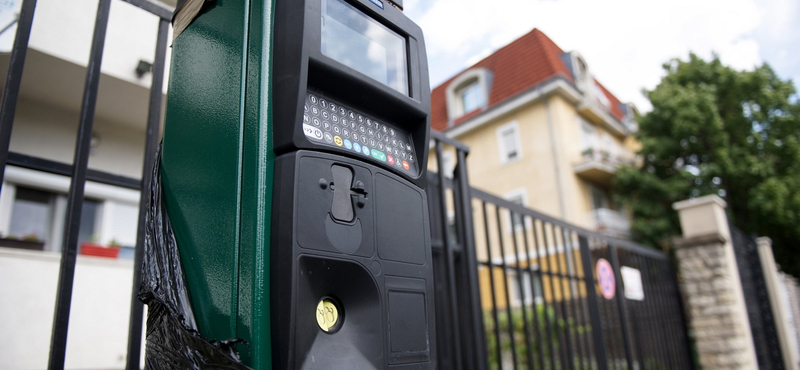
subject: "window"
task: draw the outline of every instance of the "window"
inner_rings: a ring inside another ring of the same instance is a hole
[[[16,185],[9,220],[7,238],[31,242],[42,243],[45,251],[60,251],[63,243],[63,231],[67,199],[65,195]],[[92,240],[98,237],[97,233],[102,203],[95,200],[85,199],[82,206],[80,226],[78,232],[78,244]]]
[[[517,272],[513,270],[508,273],[508,277],[511,302],[510,302],[512,306],[528,305],[543,302],[543,297],[541,283],[539,277],[535,272],[532,279],[529,271],[522,270],[522,290],[520,290],[519,279]]]
[[[597,129],[590,123],[582,118],[578,118],[581,130],[581,140],[584,151],[591,149],[592,151],[597,150],[598,142],[597,144],[598,138]]]
[[[510,163],[520,159],[522,154],[521,149],[518,126],[516,122],[512,122],[498,128],[497,133],[501,164]]]
[[[50,225],[53,218],[53,207],[55,194],[49,193],[44,191],[22,187],[17,187],[15,196],[12,207],[12,215],[8,233],[10,238],[20,239],[25,241],[40,242],[44,242],[48,240],[51,234]]]
[[[446,88],[446,94],[448,117],[450,124],[454,120],[464,115],[474,111],[488,106],[488,99],[491,74],[488,70],[481,68],[474,68],[455,78]]]
[[[607,196],[605,191],[597,187],[592,185],[588,185],[589,187],[592,203],[593,209],[610,209],[610,203]]]
[[[512,192],[506,194],[504,197],[507,201],[523,206],[523,207],[527,205],[527,195],[525,189],[519,189]],[[520,214],[513,213],[508,211],[508,216],[509,223],[507,224],[508,230],[519,231],[523,231],[523,226],[524,216]]]
[[[471,112],[486,105],[485,98],[482,87],[477,80],[476,80],[459,91],[463,115]]]

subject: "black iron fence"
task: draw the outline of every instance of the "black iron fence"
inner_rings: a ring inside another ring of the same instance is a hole
[[[469,186],[466,163],[467,147],[434,132],[435,149],[439,173],[430,173],[428,179],[437,294],[437,312],[439,365],[443,369],[692,369],[693,365],[674,266],[667,254],[623,240],[612,238],[574,226]],[[443,152],[445,145],[455,148],[457,161],[452,177],[444,174]]]
[[[748,236],[732,225],[729,226],[732,236],[732,242],[740,278],[756,353],[759,369],[766,370],[781,370],[785,368],[781,351],[781,346],[772,309],[756,240],[752,237]]]
[[[48,366],[51,370],[64,368],[69,321],[85,185],[87,180],[141,190],[143,184],[149,184],[158,140],[168,33],[171,11],[147,0],[121,0],[157,16],[159,20],[151,83],[142,175],[141,179],[133,179],[108,173],[88,169],[92,129],[94,121],[111,0],[99,0],[80,111],[80,117],[72,165],[21,154],[8,152],[21,84],[32,24],[37,0],[23,0],[0,108],[0,185],[8,164],[60,175],[69,175],[71,180],[68,194],[66,218],[63,233],[63,242]],[[140,203],[134,266],[133,288],[126,369],[139,369],[142,337],[143,306],[136,296],[140,280],[144,234],[144,207],[147,203],[144,192]]]

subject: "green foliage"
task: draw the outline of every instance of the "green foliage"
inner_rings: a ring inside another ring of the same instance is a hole
[[[783,270],[795,276],[800,276],[800,259],[792,258],[796,243],[800,238],[800,122],[800,103],[792,82],[781,80],[766,63],[752,71],[738,71],[723,65],[717,57],[707,62],[692,53],[688,61],[674,60],[664,65],[667,74],[655,89],[646,93],[654,109],[639,119],[638,138],[642,145],[640,153],[643,161],[641,168],[623,168],[618,171],[614,183],[615,198],[634,212],[631,235],[642,243],[661,247],[669,238],[681,234],[677,214],[671,207],[674,202],[715,193],[726,199],[732,223],[747,233],[768,236],[773,239],[775,256]]]
[[[561,335],[568,332],[572,335],[582,335],[591,331],[591,327],[587,325],[578,325],[571,317],[566,320],[557,316],[552,307],[545,309],[544,305],[538,303],[535,307],[525,306],[526,314],[529,321],[530,338],[533,349],[533,358],[536,364],[532,367],[528,363],[528,350],[525,337],[525,328],[522,311],[522,307],[512,308],[513,330],[513,341],[516,350],[517,360],[522,368],[531,368],[537,367],[540,356],[544,356],[546,368],[550,368],[552,360],[556,362],[555,366],[558,370],[562,368],[559,351]],[[487,347],[490,370],[500,369],[496,348],[497,342],[493,312],[489,310],[484,312],[484,320],[487,338]],[[501,348],[504,356],[510,361],[511,357],[512,344],[509,328],[511,324],[509,317],[504,308],[497,312]],[[542,354],[536,340],[537,336],[542,338]],[[539,335],[536,334],[536,326],[534,319],[538,321]],[[580,367],[578,358],[575,358],[576,368]],[[550,340],[552,344],[554,353],[550,353]],[[537,309],[534,317],[533,309]]]

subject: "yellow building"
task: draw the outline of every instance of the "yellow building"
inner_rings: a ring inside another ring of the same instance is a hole
[[[565,52],[543,33],[535,29],[443,83],[432,91],[432,128],[469,146],[470,153],[467,159],[470,185],[577,226],[612,236],[623,237],[628,236],[629,220],[626,212],[615,207],[609,195],[611,181],[620,165],[634,162],[638,144],[632,135],[637,129],[633,104],[622,103],[595,79],[585,59],[577,52]],[[488,229],[491,238],[503,237],[503,250],[493,243],[491,252],[485,247],[483,222],[475,221],[477,258],[484,263],[491,261],[496,267],[501,259],[508,265],[531,266],[544,272],[543,279],[530,284],[526,275],[522,289],[513,278],[506,283],[502,275],[513,271],[494,268],[494,282],[499,306],[529,304],[544,297],[547,301],[569,299],[570,294],[562,296],[561,288],[569,283],[561,279],[550,280],[547,273],[569,272],[574,276],[583,276],[576,242],[548,236],[552,249],[525,253],[511,250],[513,238],[537,239],[544,245],[543,235],[534,236],[532,223],[522,227],[522,219],[509,217],[506,211],[501,223]],[[487,292],[490,285],[488,269],[483,265],[480,269],[481,291],[484,308],[493,306]],[[453,148],[447,148],[442,158],[445,175],[451,173],[455,164]],[[435,152],[430,154],[429,169],[437,171]],[[585,289],[577,289],[576,296],[585,296]],[[539,252],[545,263],[539,267]]]
[[[587,63],[579,53],[563,51],[541,31],[535,29],[455,76],[432,91],[432,128],[471,147],[468,164],[471,185],[576,225],[611,235],[626,237],[628,230],[628,216],[614,207],[609,196],[610,184],[616,170],[622,163],[633,163],[637,144],[632,135],[636,129],[633,104],[623,104],[593,77]],[[446,171],[452,171],[453,153],[443,155]],[[436,171],[436,156],[431,154],[429,168]]]

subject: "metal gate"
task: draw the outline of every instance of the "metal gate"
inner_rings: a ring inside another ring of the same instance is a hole
[[[693,363],[674,266],[667,254],[623,240],[611,238],[574,226],[469,186],[466,164],[467,147],[438,133],[433,133],[438,168],[444,168],[441,160],[444,144],[455,147],[458,160],[452,178],[430,172],[428,179],[437,294],[437,332],[440,369],[692,369]],[[641,291],[625,295],[621,269],[641,278]],[[604,274],[605,296],[599,288],[595,268],[606,263],[613,273],[613,282]]]
[[[746,235],[734,226],[730,225],[733,247],[736,258],[751,330],[759,369],[766,370],[781,370],[785,368],[782,356],[780,343],[770,301],[760,257],[755,239]]]
[[[121,0],[159,17],[157,39],[152,74],[144,153],[143,172],[141,179],[135,179],[99,171],[88,169],[91,137],[97,101],[106,32],[108,24],[111,0],[99,0],[81,105],[80,118],[72,165],[16,153],[9,153],[9,147],[34,13],[37,0],[24,0],[21,8],[0,110],[0,166],[0,183],[1,185],[7,164],[49,173],[70,176],[70,182],[59,275],[48,365],[48,369],[63,369],[64,365],[80,225],[86,180],[138,190],[142,189],[143,184],[149,184],[158,139],[169,23],[172,15],[171,11],[147,0]],[[131,310],[126,369],[140,369],[139,359],[141,351],[143,306],[137,297],[141,270],[144,233],[144,208],[147,203],[146,192],[143,192],[140,204],[134,264],[133,291],[131,298]]]

